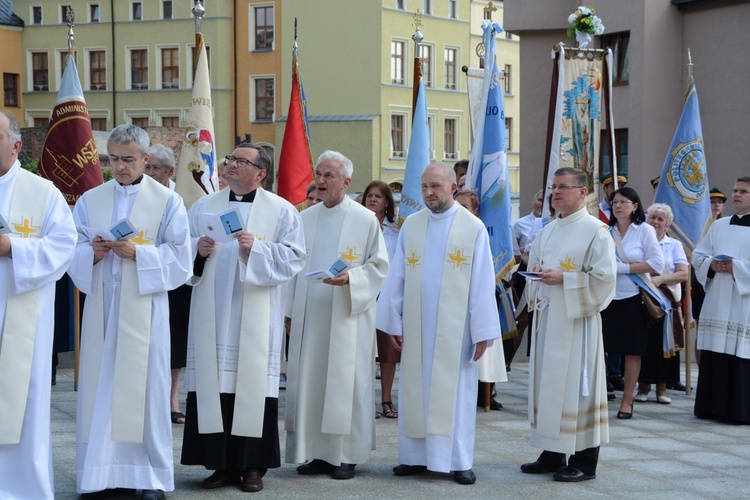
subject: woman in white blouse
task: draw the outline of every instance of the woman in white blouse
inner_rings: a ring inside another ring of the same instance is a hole
[[[657,402],[664,404],[672,403],[667,393],[667,385],[673,385],[679,382],[679,357],[675,355],[669,358],[664,358],[663,347],[663,319],[649,328],[648,347],[648,353],[642,364],[639,378],[638,390],[634,401],[647,402],[651,383],[656,383],[656,390]],[[679,300],[681,296],[680,284],[688,278],[688,262],[682,244],[666,234],[674,218],[672,209],[666,204],[656,203],[648,208],[648,224],[654,227],[658,241],[664,257],[665,265],[661,273],[652,277],[652,282],[657,286],[666,285],[673,289],[674,299]]]
[[[617,419],[631,419],[633,411],[633,396],[641,365],[641,357],[647,354],[648,329],[646,316],[639,287],[629,274],[639,274],[650,280],[648,274],[654,274],[664,267],[664,259],[653,227],[643,223],[645,219],[639,196],[635,190],[627,186],[614,192],[611,203],[613,216],[610,221],[610,231],[616,243],[617,263],[617,277],[615,298],[602,313],[605,352],[623,354],[625,358],[624,381],[624,390],[620,408],[617,414]]]

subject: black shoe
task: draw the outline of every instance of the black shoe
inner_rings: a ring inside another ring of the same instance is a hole
[[[301,465],[296,468],[297,472],[302,475],[329,474],[333,472],[334,466],[322,460],[315,459],[307,463]]]
[[[613,393],[609,392],[608,394],[607,392],[607,400],[610,401],[616,400],[616,395]]]
[[[201,482],[201,487],[205,489],[215,489],[230,485],[239,483],[241,478],[238,471],[222,470],[217,470],[210,476]]]
[[[686,391],[686,386],[680,382],[678,382],[674,384],[669,384],[666,386],[668,390],[669,389],[679,391]]]
[[[123,488],[116,488],[112,489],[107,489],[100,491],[94,492],[84,493],[80,495],[82,499],[89,500],[101,500],[121,496],[134,494],[136,491],[135,489]]]
[[[624,389],[624,381],[622,377],[618,377],[609,380],[613,386],[614,390],[621,391],[625,390]]]
[[[578,482],[593,479],[597,476],[594,474],[589,475],[584,473],[578,469],[570,466],[569,466],[558,472],[553,475],[553,479],[557,481],[566,482]]]
[[[522,472],[530,474],[536,474],[553,472],[557,472],[565,469],[567,464],[564,456],[560,461],[556,462],[543,461],[538,459],[534,462],[523,464],[520,468]]]
[[[427,470],[426,466],[420,465],[411,465],[401,464],[393,468],[394,474],[398,476],[409,476],[423,473],[428,471]]]
[[[607,392],[610,393],[614,391],[614,387],[612,383],[611,383],[608,379],[606,383],[607,387]]]
[[[503,405],[497,401],[493,398],[491,398],[490,401],[490,410],[495,410],[495,411],[503,409]],[[477,407],[483,408],[485,407],[484,402],[485,401],[478,401],[477,403]]]
[[[339,466],[335,466],[330,476],[334,479],[344,480],[353,478],[355,474],[355,468],[356,464],[349,464],[343,463]]]
[[[243,492],[260,492],[263,488],[262,474],[256,469],[249,468],[244,472],[240,488]]]
[[[452,471],[453,476],[455,481],[460,484],[469,485],[476,483],[476,477],[472,470],[468,469],[463,471]]]
[[[162,490],[147,489],[142,491],[141,500],[161,500],[165,499],[165,492]]]

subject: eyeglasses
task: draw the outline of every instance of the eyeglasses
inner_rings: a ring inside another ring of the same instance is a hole
[[[249,160],[244,158],[235,157],[230,155],[231,156],[225,156],[225,163],[228,165],[233,162],[235,162],[241,167],[246,167],[251,165],[261,170],[265,170],[263,168]]]
[[[122,162],[128,164],[135,162],[137,158],[132,156],[120,156],[109,154],[111,155],[108,155],[110,163]]]
[[[553,184],[548,187],[548,191],[553,191],[557,189],[561,190],[578,189],[585,187],[583,186],[573,186],[564,184],[558,185]]]
[[[630,200],[613,200],[611,203],[612,206],[624,205],[634,203]]]

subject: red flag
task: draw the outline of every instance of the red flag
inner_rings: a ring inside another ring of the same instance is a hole
[[[49,179],[62,193],[69,205],[73,205],[84,192],[103,183],[102,171],[86,105],[73,56],[69,55],[63,75],[57,101],[52,114],[40,160],[39,173],[42,177]]]
[[[292,83],[292,89],[289,108],[279,161],[277,194],[294,205],[302,204],[306,199],[306,188],[313,180],[313,162],[309,142],[305,109],[306,105],[303,88],[299,74],[296,53],[296,41],[293,54]]]

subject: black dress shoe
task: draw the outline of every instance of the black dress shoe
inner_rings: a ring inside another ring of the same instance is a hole
[[[622,377],[617,377],[619,378],[613,378],[609,380],[613,386],[614,390],[621,391],[625,390],[624,389],[624,381]]]
[[[247,469],[244,474],[240,485],[240,489],[245,492],[260,492],[263,488],[263,483],[262,478],[260,472],[256,469]]]
[[[607,392],[610,393],[614,391],[614,387],[612,383],[611,383],[608,379],[606,383],[607,387]]]
[[[121,496],[134,494],[136,491],[135,489],[125,488],[116,488],[112,489],[107,489],[100,491],[94,492],[84,493],[80,495],[82,499],[89,500],[101,500]]]
[[[401,464],[393,468],[394,474],[398,476],[409,476],[423,473],[428,471],[425,465],[411,465]]]
[[[607,393],[607,399],[608,401],[612,401],[616,399],[616,395],[613,393]]]
[[[453,471],[454,480],[459,484],[470,485],[476,483],[476,476],[470,468],[469,470],[459,471]]]
[[[165,499],[165,492],[162,490],[151,489],[147,489],[142,491],[141,500],[161,500]]]
[[[564,458],[558,462],[548,462],[537,459],[536,461],[530,463],[522,464],[520,468],[523,473],[536,474],[554,472],[560,471],[566,468],[566,462]]]
[[[355,473],[355,468],[356,464],[349,464],[343,463],[339,466],[335,466],[332,471],[331,476],[333,479],[344,480],[350,479],[354,477]]]
[[[558,472],[553,475],[553,479],[557,481],[566,482],[578,482],[593,479],[597,476],[594,474],[589,475],[584,473],[578,469],[570,466],[569,466]]]
[[[490,401],[490,410],[498,411],[503,409],[503,405],[497,401],[493,398],[491,398]],[[483,400],[477,402],[477,407],[485,408],[484,402]]]
[[[669,389],[679,391],[686,391],[686,389],[685,385],[680,382],[678,382],[674,384],[667,384],[667,389]]]
[[[301,465],[296,468],[297,472],[302,475],[329,474],[334,470],[334,466],[322,460],[315,459],[307,463]]]
[[[201,484],[202,488],[207,489],[215,489],[238,483],[240,480],[240,476],[238,471],[221,470],[217,470],[210,476],[202,481]]]

